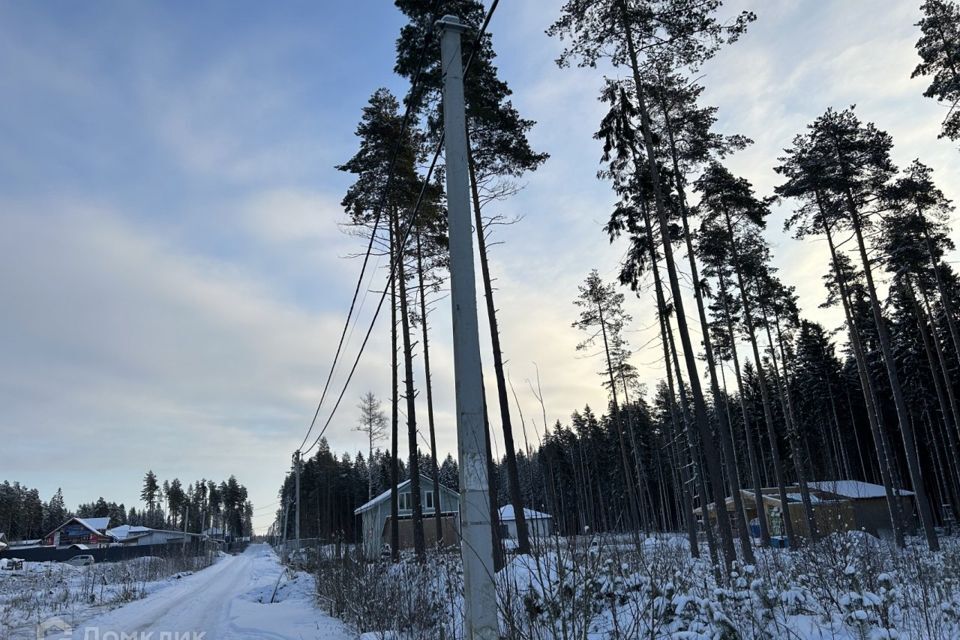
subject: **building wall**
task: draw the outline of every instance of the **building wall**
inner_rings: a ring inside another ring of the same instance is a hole
[[[389,497],[361,514],[362,542],[365,555],[369,557],[377,557],[385,544],[389,543],[390,535],[388,523],[390,516],[390,502]],[[433,491],[433,482],[421,479],[421,503],[423,507],[425,542],[428,546],[435,543],[435,528],[431,519],[434,515],[434,509],[426,509],[426,494]],[[440,507],[442,513],[459,514],[459,495],[441,485]],[[458,540],[459,519],[458,515],[454,517],[447,516],[443,517],[442,533],[445,543]],[[403,532],[404,523],[412,516],[412,509],[399,509],[401,535],[400,548],[412,548],[412,522],[410,530],[409,540],[405,540]],[[410,494],[410,484],[400,490],[400,495]]]
[[[857,500],[854,504],[854,511],[856,523],[855,528],[864,530],[879,537],[885,537],[892,534],[892,527],[885,498]],[[908,532],[913,532],[916,528],[916,518],[912,497],[899,497],[900,507],[904,517]]]
[[[552,520],[548,518],[527,519],[528,534],[532,537],[537,538],[547,537],[552,535]],[[517,539],[518,535],[517,524],[515,520],[510,520],[501,522],[501,526],[505,528],[506,536],[512,539]]]

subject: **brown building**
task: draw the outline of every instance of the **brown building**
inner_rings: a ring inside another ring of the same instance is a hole
[[[864,531],[878,537],[887,537],[892,533],[884,486],[853,480],[808,482],[808,487],[817,529],[820,535],[845,531]],[[796,534],[802,537],[810,536],[799,487],[795,485],[786,487],[787,499],[786,507],[782,504],[778,488],[770,487],[761,489],[762,505],[772,536],[784,536],[783,516],[787,513]],[[756,538],[759,534],[757,522],[759,512],[754,491],[743,488],[741,495],[747,522],[751,524],[751,532]],[[897,495],[908,529],[915,529],[914,493],[900,488]],[[735,531],[739,519],[734,517],[734,500],[729,496],[725,502],[725,509]],[[716,519],[716,509],[714,503],[709,503],[708,510],[711,519]],[[702,508],[697,508],[694,514],[702,521]]]

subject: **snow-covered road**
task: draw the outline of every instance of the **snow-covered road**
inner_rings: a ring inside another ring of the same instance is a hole
[[[181,579],[147,597],[92,619],[74,628],[72,638],[79,640],[110,640],[116,638],[204,638],[208,640],[296,640],[305,639],[339,640],[353,637],[339,622],[325,615],[316,607],[314,583],[310,576],[301,573],[292,581],[284,577],[274,605],[269,602],[281,568],[276,556],[267,545],[252,545],[243,554],[224,558],[209,568]]]

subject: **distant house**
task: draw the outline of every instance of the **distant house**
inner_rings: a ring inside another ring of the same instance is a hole
[[[817,531],[820,535],[842,531],[864,531],[879,537],[886,537],[890,532],[891,525],[884,486],[854,480],[807,482]],[[786,491],[787,505],[782,505],[778,487],[768,487],[761,489],[762,505],[772,536],[785,536],[784,515],[788,516],[797,536],[806,537],[810,535],[799,486],[787,486]],[[759,532],[757,522],[759,511],[754,490],[742,489],[740,493],[747,521],[751,526],[751,533],[756,536]],[[913,528],[915,520],[913,492],[899,489],[897,497],[908,528]],[[735,510],[733,496],[725,499],[725,510],[735,531],[739,519],[734,517]],[[715,502],[706,506],[711,521],[717,518]],[[695,515],[703,521],[703,507],[694,510]]]
[[[1,552],[9,546],[5,533],[1,532],[0,533],[0,552]]]
[[[891,524],[886,498],[885,488],[881,485],[852,480],[833,480],[807,483],[811,490],[823,494],[839,497],[850,501],[854,530],[864,530],[874,535],[886,537],[890,532]],[[896,495],[907,529],[912,530],[916,526],[915,497],[914,492],[898,488]]]
[[[439,500],[434,497],[432,479],[421,474],[420,479],[421,504],[424,517],[424,535],[426,544],[431,547],[437,543],[435,525],[427,519],[433,517],[439,507],[441,515],[443,543],[452,544],[457,540],[459,528],[459,493],[441,485]],[[355,510],[355,515],[361,516],[362,528],[362,541],[365,555],[376,556],[390,539],[391,491],[387,490]],[[398,521],[400,548],[413,548],[412,508],[413,504],[410,478],[398,484],[399,517]]]
[[[123,525],[107,530],[106,533],[113,537],[115,541],[126,546],[133,546],[167,544],[185,543],[203,537],[199,534],[187,533],[180,531],[155,529],[142,526]]]
[[[534,538],[551,536],[553,532],[553,520],[551,515],[530,509],[524,508],[524,515],[529,535]],[[500,537],[514,539],[518,538],[517,524],[513,504],[509,504],[499,508],[500,532]]]
[[[107,533],[110,517],[92,518],[83,518],[73,517],[68,520],[43,537],[43,546],[67,547],[74,545],[83,545],[88,548],[93,547],[105,546],[113,542],[113,537]]]

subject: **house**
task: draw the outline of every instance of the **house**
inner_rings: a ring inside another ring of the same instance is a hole
[[[43,537],[43,546],[67,547],[74,545],[85,545],[87,548],[105,546],[113,542],[113,538],[106,532],[109,525],[110,517],[90,518],[83,518],[73,517],[68,520]]]
[[[865,531],[879,537],[886,537],[891,529],[884,487],[876,484],[850,480],[811,482],[807,483],[817,531],[820,535],[843,531]],[[785,536],[784,513],[788,514],[795,533],[799,536],[808,538],[810,534],[799,486],[785,486],[787,504],[783,506],[778,487],[761,488],[761,502],[772,536]],[[752,535],[759,536],[758,516],[759,512],[755,492],[749,489],[742,489],[740,494],[747,521],[750,525]],[[898,493],[902,512],[910,528],[914,523],[913,492],[901,489]],[[725,499],[725,508],[735,534],[739,519],[734,517],[734,501],[732,496]],[[706,506],[711,521],[716,518],[716,507],[714,502]],[[703,521],[703,507],[695,509],[694,514]]]
[[[811,490],[841,497],[850,501],[855,529],[866,531],[879,537],[885,537],[891,534],[891,525],[885,489],[882,485],[853,480],[834,480],[808,483]],[[914,529],[916,524],[916,516],[914,500],[915,492],[898,488],[896,495],[908,531]]]
[[[224,529],[217,527],[212,526],[202,531],[203,535],[211,539],[215,539],[222,540],[225,538],[225,533]]]
[[[553,521],[551,515],[530,509],[524,508],[524,515],[529,536],[533,538],[547,537],[553,534]],[[517,526],[514,508],[512,503],[499,508],[500,538],[516,539],[518,537]]]
[[[458,493],[441,485],[439,500],[434,499],[433,480],[421,474],[420,479],[421,506],[424,517],[424,535],[426,544],[432,546],[437,544],[435,527],[427,523],[427,517],[433,517],[439,507],[442,520],[441,534],[442,538],[441,543],[451,544],[459,538],[459,512],[460,502]],[[368,557],[375,557],[390,540],[391,491],[389,489],[356,509],[354,513],[361,517],[362,529],[362,541],[364,552]],[[400,548],[412,548],[413,544],[411,479],[407,479],[397,486],[399,507],[398,515]]]
[[[201,534],[187,533],[180,531],[155,529],[142,526],[122,525],[108,530],[106,533],[113,537],[115,541],[126,546],[154,545],[184,543],[201,538]]]

